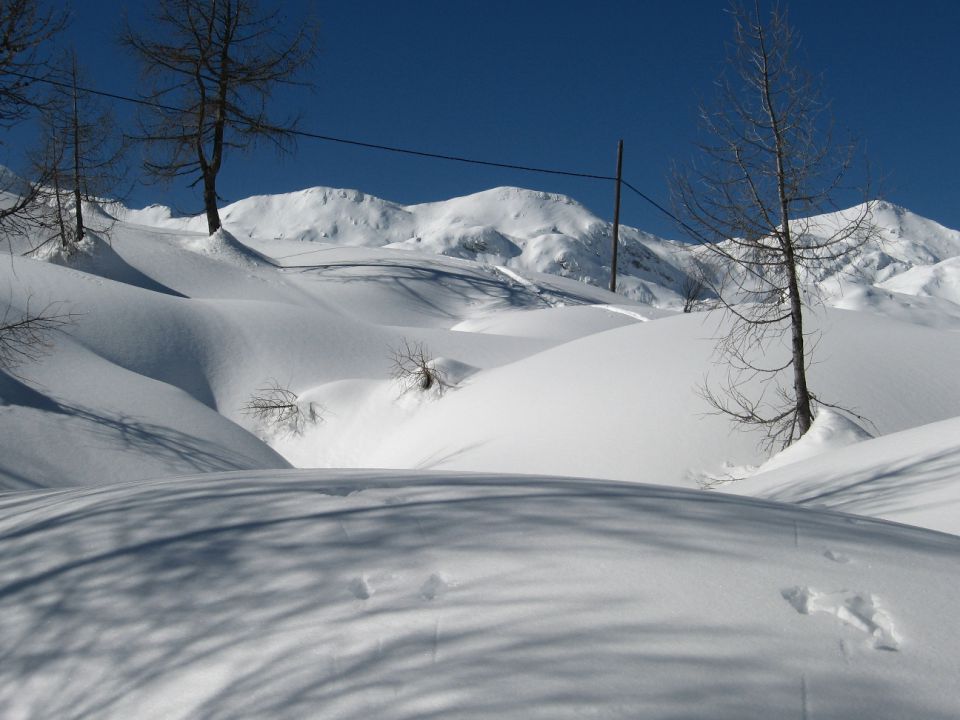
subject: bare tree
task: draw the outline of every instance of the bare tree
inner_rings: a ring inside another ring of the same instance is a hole
[[[6,131],[27,117],[31,111],[44,105],[35,87],[46,78],[50,71],[46,55],[47,46],[63,27],[66,17],[63,12],[47,9],[39,0],[0,0],[0,129]],[[0,318],[0,370],[13,374],[20,364],[38,358],[48,350],[50,334],[72,321],[72,315],[60,311],[58,303],[47,305],[38,311],[33,310],[28,301],[21,313],[7,303]],[[32,226],[32,210],[35,206],[39,190],[46,178],[30,181],[4,168],[0,168],[0,190],[9,197],[0,207],[0,234],[10,242],[11,235],[27,233]],[[5,137],[0,133],[0,146],[5,145]]]
[[[804,326],[804,312],[811,298],[802,283],[826,265],[855,252],[875,235],[866,190],[861,191],[862,204],[847,212],[835,227],[811,227],[807,217],[838,210],[835,197],[849,190],[844,184],[856,158],[856,144],[835,145],[816,85],[792,60],[799,42],[784,13],[774,7],[765,22],[756,1],[751,12],[738,5],[732,9],[735,27],[728,74],[720,80],[720,101],[716,110],[700,110],[708,141],[700,146],[700,161],[676,172],[673,185],[674,202],[685,221],[685,230],[723,260],[726,267],[726,281],[718,285],[720,302],[733,316],[732,329],[718,346],[730,370],[723,389],[703,388],[706,399],[737,422],[764,427],[771,443],[787,445],[810,429],[817,400],[808,386],[807,373],[812,345]],[[769,341],[789,337],[786,360],[769,359]],[[764,389],[759,396],[750,396],[747,381],[760,377]]]
[[[37,0],[0,0],[0,128],[7,130],[26,118],[31,111],[43,103],[35,88],[50,73],[45,49],[64,26],[66,17],[63,12],[49,9]],[[35,202],[39,183],[26,180],[3,167],[0,171],[0,191],[7,193],[11,199],[0,207],[0,232],[8,237],[12,234],[21,233],[29,222],[23,217]],[[0,134],[0,147],[6,143]]]
[[[49,72],[44,52],[45,48],[64,26],[66,18],[64,13],[47,9],[37,0],[0,0],[0,127],[9,128],[26,117],[38,104],[35,87]]]
[[[41,162],[38,166],[38,175],[44,178],[44,182],[35,184],[36,204],[30,207],[30,215],[34,223],[38,236],[29,250],[33,251],[54,241],[65,255],[72,254],[81,238],[77,235],[75,226],[71,224],[66,205],[68,189],[65,185],[65,177],[62,170],[62,164],[65,154],[65,144],[55,132],[50,132],[46,137],[48,144],[40,156]]]
[[[42,134],[46,142],[34,163],[36,176],[45,179],[37,188],[38,202],[35,218],[41,230],[38,246],[55,241],[66,254],[72,253],[87,231],[84,213],[84,203],[100,204],[116,194],[125,177],[124,155],[125,147],[124,139],[111,111],[96,97],[83,90],[80,83],[76,54],[70,52],[52,84],[52,89],[40,114]]]
[[[144,76],[151,85],[144,95],[149,104],[141,117],[141,132],[134,138],[148,143],[147,171],[158,179],[169,180],[180,177],[194,177],[191,186],[201,184],[209,234],[213,234],[222,225],[218,211],[217,178],[223,164],[225,150],[248,148],[256,140],[266,139],[282,149],[288,146],[296,119],[274,121],[268,112],[271,95],[279,85],[307,85],[297,80],[313,61],[316,49],[316,30],[312,22],[295,22],[281,17],[279,9],[261,14],[255,0],[159,0],[151,27],[138,32],[128,25],[121,40],[142,60]],[[283,34],[284,27],[297,27],[295,33]]]
[[[701,260],[696,260],[692,269],[686,273],[679,287],[680,294],[684,302],[682,308],[683,313],[690,313],[700,308],[708,294],[715,287],[714,270],[709,265]]]

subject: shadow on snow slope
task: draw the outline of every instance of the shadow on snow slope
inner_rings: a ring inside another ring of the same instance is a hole
[[[4,717],[72,719],[120,717],[287,718],[557,718],[585,713],[605,717],[819,718],[911,717],[946,720],[956,707],[955,662],[935,655],[957,638],[952,619],[936,633],[940,618],[909,614],[921,597],[946,597],[949,585],[914,588],[904,580],[931,577],[934,564],[955,577],[960,539],[885,523],[725,496],[626,484],[472,475],[397,476],[385,472],[227,474],[88,490],[0,498],[0,705]],[[779,596],[782,586],[811,579],[879,584],[913,632],[911,652],[838,651],[856,642],[856,633],[799,615]],[[860,561],[841,567],[821,556],[824,545],[840,548]]]
[[[247,456],[237,448],[221,444],[180,431],[170,425],[163,425],[122,413],[98,410],[56,400],[0,370],[0,410],[5,406],[17,406],[29,413],[38,413],[34,417],[38,428],[46,426],[48,441],[54,443],[80,442],[85,452],[97,453],[107,457],[132,452],[153,464],[162,474],[242,470],[260,466],[257,459]],[[51,486],[73,485],[54,461],[44,462],[43,456],[28,452],[27,458],[20,455],[21,447],[15,446],[6,449],[0,460],[0,491],[49,487],[41,478],[51,474],[58,476]],[[46,469],[38,475],[36,469],[26,475],[22,468],[36,466]]]

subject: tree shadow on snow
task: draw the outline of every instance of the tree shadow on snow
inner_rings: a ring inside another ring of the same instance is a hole
[[[89,254],[82,252],[74,256],[68,261],[60,260],[56,263],[84,272],[145,290],[180,298],[187,296],[161,283],[130,264],[107,242],[95,235],[87,235],[93,244],[93,251]]]
[[[286,272],[294,271],[340,283],[375,283],[399,289],[408,297],[444,317],[456,318],[449,308],[449,303],[438,303],[429,296],[439,288],[465,302],[475,301],[478,297],[486,299],[494,308],[546,308],[558,303],[571,304],[592,304],[594,300],[555,287],[542,291],[534,286],[521,284],[492,270],[488,273],[472,268],[461,271],[451,268],[438,268],[432,264],[401,263],[394,260],[341,262],[318,265],[283,267]]]
[[[60,405],[46,395],[31,387],[20,380],[0,369],[0,406],[7,405],[15,405],[23,407],[28,407],[49,412],[61,412]]]
[[[874,516],[936,508],[942,510],[947,506],[960,500],[960,494],[953,490],[960,481],[960,447],[953,447],[893,464],[879,464],[854,473],[845,472],[841,475],[832,475],[828,472],[818,474],[815,480],[809,480],[770,494],[770,499],[815,507],[822,507]]]
[[[698,585],[696,566],[713,557],[759,561],[771,537],[781,536],[803,511],[704,493],[692,504],[688,492],[624,484],[437,474],[415,482],[355,471],[327,483],[306,472],[278,472],[253,478],[239,474],[38,498],[30,514],[0,524],[0,716],[29,692],[30,704],[20,717],[70,719],[135,716],[138,702],[156,711],[192,695],[191,718],[486,718],[502,715],[550,718],[581,712],[600,716],[739,718],[803,715],[806,692],[818,700],[816,717],[949,717],[934,707],[919,707],[895,684],[883,684],[838,665],[806,667],[785,644],[756,624],[725,618],[723,598]],[[670,560],[691,591],[702,593],[703,612],[665,609],[655,575],[635,593],[611,591],[621,579],[603,574],[603,563],[624,571],[624,557],[633,557],[641,578],[646,562]],[[866,542],[956,557],[960,539],[865,521]],[[846,537],[843,515],[822,514],[803,526],[807,538]],[[590,582],[567,583],[564,572],[588,575]]]
[[[0,372],[0,405],[11,404],[61,416],[69,420],[68,437],[61,437],[58,442],[82,442],[87,448],[100,451],[107,463],[111,455],[136,454],[159,464],[157,471],[163,474],[177,474],[239,470],[262,467],[262,462],[227,446],[180,431],[175,428],[120,413],[111,413],[60,402],[12,377]],[[32,489],[46,484],[24,475],[17,466],[0,457],[0,474],[7,489]],[[44,459],[42,452],[43,439],[37,439],[36,448],[28,453],[38,456],[35,461],[45,468],[44,472],[62,475],[58,486],[75,485],[69,479],[70,467],[57,469],[55,461]]]

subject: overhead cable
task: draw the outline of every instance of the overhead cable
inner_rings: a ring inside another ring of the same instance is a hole
[[[412,156],[527,172],[614,182],[618,179],[614,176],[494,161],[420,150],[357,140],[302,130],[278,128],[267,126],[260,126],[268,130],[280,130],[293,136]],[[77,91],[110,99],[172,112],[186,112],[181,108],[172,106],[148,99],[134,97],[83,86],[76,86]],[[626,180],[621,180],[623,185],[660,212],[671,219],[693,236],[704,242],[709,242],[698,232],[692,228],[670,211]],[[8,70],[6,74],[67,89],[74,89],[73,84],[47,77],[41,77]]]

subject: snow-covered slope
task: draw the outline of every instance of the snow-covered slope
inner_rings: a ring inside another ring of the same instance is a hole
[[[111,209],[122,220],[110,225],[112,245],[96,239],[66,266],[13,258],[8,269],[15,308],[67,299],[76,321],[56,341],[57,352],[29,370],[34,386],[51,407],[84,407],[76,378],[63,367],[82,367],[91,382],[126,371],[130,389],[111,394],[109,417],[132,417],[170,434],[182,412],[140,384],[158,383],[221,429],[207,429],[216,459],[197,468],[182,454],[132,442],[124,424],[92,426],[109,452],[93,454],[103,462],[75,463],[71,448],[52,453],[20,416],[37,408],[8,401],[3,422],[21,460],[5,469],[7,488],[80,484],[201,469],[284,466],[250,431],[298,466],[409,467],[532,472],[631,480],[653,475],[658,482],[691,486],[727,476],[742,476],[764,461],[756,434],[733,433],[697,394],[705,375],[715,375],[712,340],[723,330],[714,313],[682,315],[625,300],[590,285],[509,263],[525,256],[533,267],[552,268],[532,259],[542,238],[560,236],[577,247],[578,262],[601,251],[610,227],[569,198],[506,187],[427,206],[403,207],[350,191],[317,188],[282,196],[251,198],[223,209],[228,228],[212,238],[193,230],[203,218],[174,218],[163,208]],[[888,297],[885,316],[823,309],[808,322],[824,331],[811,374],[815,393],[865,414],[881,434],[951,418],[960,406],[960,386],[952,373],[960,357],[960,307],[909,279],[925,258],[947,273],[959,235],[886,204],[876,204],[876,220],[888,223],[889,251],[913,268],[889,280],[927,297],[864,287],[841,298],[847,307],[867,309],[869,298]],[[293,436],[259,425],[242,411],[256,392],[273,384],[288,388],[321,411],[322,421]],[[406,340],[422,344],[454,376],[444,397],[402,395],[391,375],[391,353]],[[467,258],[437,238],[458,236],[467,227],[483,227],[516,246]],[[649,243],[672,262],[656,266],[666,274],[695,261],[689,250],[661,241]],[[63,415],[46,413],[39,422],[53,434]],[[807,231],[828,230],[835,217],[811,220]],[[417,238],[442,254],[408,251]],[[152,459],[139,463],[143,445]],[[637,240],[626,231],[627,248]]]
[[[953,418],[833,449],[821,448],[817,455],[798,462],[765,466],[753,477],[723,486],[723,491],[793,503],[809,507],[829,508],[887,519],[960,534],[960,492],[956,489],[960,481],[960,418]]]
[[[380,472],[304,471],[225,474],[0,498],[0,630],[5,654],[0,669],[0,716],[31,719],[334,718],[696,718],[743,720],[781,717],[946,720],[960,704],[960,626],[955,621],[960,538],[881,522],[699,491],[543,477]]]
[[[707,372],[723,374],[723,367],[713,368],[713,336],[718,322],[712,315],[688,314],[625,326],[573,340],[472,377],[441,398],[397,398],[397,386],[385,381],[346,381],[311,388],[304,396],[329,407],[329,420],[297,437],[278,439],[275,446],[297,466],[426,467],[459,470],[523,471],[638,481],[655,476],[657,482],[693,487],[705,477],[729,473],[725,466],[760,465],[762,432],[732,432],[729,419],[715,415],[697,391]],[[869,418],[881,434],[955,416],[960,405],[960,382],[949,379],[960,360],[960,335],[851,312],[826,310],[818,362],[811,370],[811,386],[823,397],[852,408]],[[535,325],[540,311],[532,311],[528,321]],[[891,346],[891,333],[902,340]],[[871,372],[863,372],[868,358]]]
[[[0,458],[0,486],[8,489],[99,483],[207,470],[288,466],[284,460],[236,422],[257,429],[243,409],[258,389],[275,381],[296,391],[341,379],[389,378],[390,353],[407,335],[428,343],[433,352],[465,359],[476,368],[502,364],[542,349],[558,341],[532,337],[503,338],[445,330],[454,324],[504,308],[549,307],[551,303],[580,303],[616,300],[615,296],[573,281],[547,277],[535,287],[469,262],[378,249],[375,258],[357,258],[351,249],[326,255],[327,265],[279,269],[225,233],[213,238],[187,232],[156,232],[118,222],[112,229],[113,247],[95,238],[66,265],[12,256],[0,265],[9,294],[7,318],[48,307],[72,316],[70,324],[50,337],[52,351],[38,362],[17,369],[19,379],[3,373],[0,420],[6,450]],[[620,314],[607,327],[637,320]]]
[[[949,718],[959,704],[960,635],[955,622],[960,536],[957,441],[960,418],[960,305],[956,304],[957,234],[890,207],[884,258],[867,249],[858,281],[846,279],[854,268],[824,268],[827,304],[807,316],[819,339],[810,376],[814,393],[866,416],[870,423],[824,411],[801,443],[770,460],[758,448],[758,434],[733,432],[697,392],[704,379],[724,376],[712,349],[728,321],[718,312],[678,313],[678,291],[703,252],[624,229],[624,296],[605,291],[610,226],[568,198],[506,187],[441,203],[403,207],[356,192],[318,189],[225,207],[226,228],[208,238],[199,218],[177,218],[161,206],[131,211],[115,206],[78,255],[2,259],[0,318],[48,308],[71,316],[37,361],[0,371],[0,718],[122,718],[485,717]],[[301,423],[255,418],[245,408],[272,388],[290,391]],[[427,392],[396,376],[396,353],[407,347],[440,377]],[[951,535],[827,511],[824,507],[922,525]],[[698,485],[789,501],[784,504],[697,489]]]
[[[950,257],[942,261],[933,264],[917,265],[902,273],[880,284],[879,287],[886,290],[914,296],[936,298],[960,305],[960,257]]]
[[[906,209],[884,201],[875,201],[870,204],[868,219],[876,230],[877,240],[842,262],[837,262],[824,268],[821,277],[842,276],[849,282],[882,283],[914,267],[936,264],[946,259],[960,255],[960,231],[949,229],[931,220],[918,216]],[[804,231],[815,236],[828,237],[852,219],[865,213],[862,205],[844,211],[808,219],[801,221]]]

